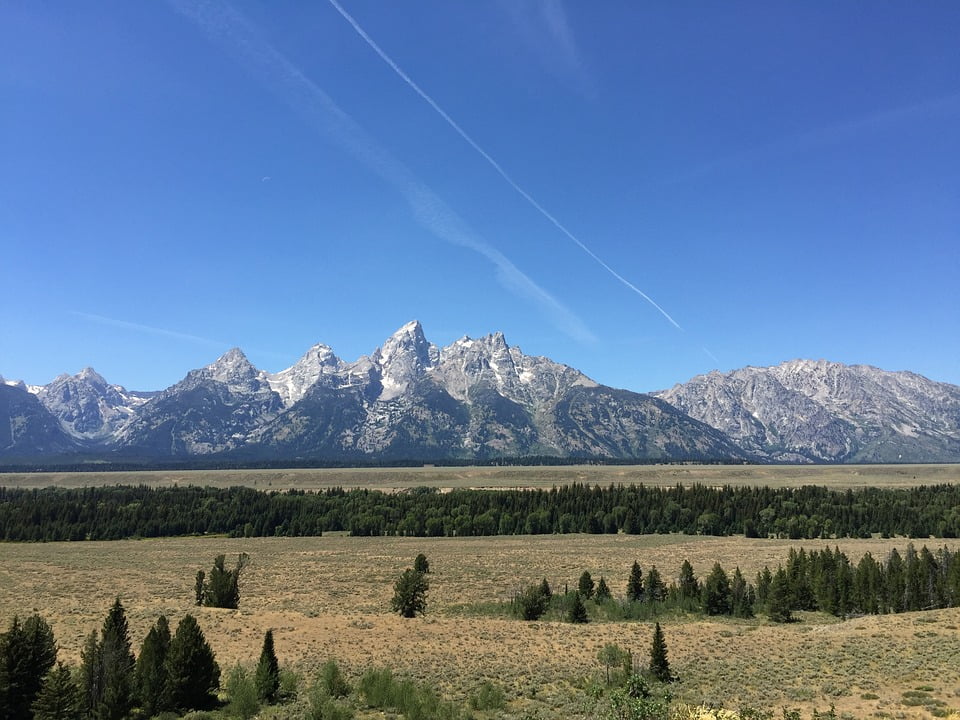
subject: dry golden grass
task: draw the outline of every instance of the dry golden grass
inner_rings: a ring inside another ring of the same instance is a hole
[[[107,485],[146,485],[156,487],[183,485],[206,485],[218,487],[245,486],[266,490],[302,489],[316,490],[334,487],[355,488],[402,489],[420,486],[447,488],[470,488],[549,487],[574,483],[601,484],[639,484],[668,486],[698,483],[710,485],[768,485],[772,487],[798,487],[804,485],[819,485],[843,489],[872,486],[897,487],[960,482],[960,465],[867,465],[775,466],[662,465],[606,466],[584,465],[559,467],[526,466],[518,467],[456,467],[329,469],[235,470],[54,473],[5,473],[0,476],[0,486],[30,488],[51,486],[76,487]]]
[[[762,565],[776,566],[798,542],[681,536],[594,536],[573,535],[476,538],[355,538],[345,537],[241,539],[197,538],[107,542],[0,545],[0,622],[36,609],[51,621],[64,659],[76,664],[85,635],[100,625],[115,595],[122,596],[136,647],[157,615],[165,612],[174,624],[187,612],[195,613],[223,668],[237,661],[254,663],[266,628],[273,628],[280,661],[308,672],[332,656],[354,675],[369,666],[388,666],[434,684],[453,699],[462,699],[486,677],[506,688],[512,713],[535,711],[544,717],[572,717],[570,697],[586,698],[579,688],[586,677],[599,677],[598,650],[611,641],[631,650],[641,663],[647,660],[652,627],[645,623],[593,623],[585,626],[462,615],[465,603],[505,600],[520,586],[547,577],[556,590],[575,583],[582,569],[605,577],[616,595],[622,595],[630,565],[636,558],[645,569],[654,564],[670,579],[686,557],[702,578],[716,560],[731,571],[737,564],[750,579]],[[885,712],[892,717],[931,717],[922,707],[905,705],[903,693],[923,687],[955,709],[960,703],[960,609],[835,621],[814,615],[787,627],[764,622],[666,620],[664,625],[671,663],[683,680],[675,689],[684,700],[736,707],[741,703],[774,708],[784,705],[825,709],[831,704],[859,718]],[[198,568],[208,570],[215,554],[249,552],[252,562],[243,581],[240,611],[193,607],[193,581]],[[388,612],[393,582],[419,551],[427,554],[432,570],[427,617],[404,621]],[[855,559],[867,550],[880,557],[907,541],[872,539],[833,542]],[[809,549],[823,547],[823,542],[801,541]]]

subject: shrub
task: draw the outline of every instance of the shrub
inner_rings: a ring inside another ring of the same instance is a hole
[[[474,694],[470,698],[470,708],[480,711],[499,710],[505,706],[505,695],[503,690],[498,686],[488,681],[484,681]]]

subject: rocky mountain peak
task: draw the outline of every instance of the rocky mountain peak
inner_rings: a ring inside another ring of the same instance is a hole
[[[228,384],[245,381],[255,378],[260,373],[249,361],[241,349],[235,347],[229,350],[201,371],[205,378]]]
[[[419,321],[412,321],[402,327],[387,339],[381,347],[377,349],[371,357],[372,362],[379,367],[383,389],[379,400],[390,400],[400,395],[414,382],[425,375],[428,369],[432,367],[438,356],[438,350],[427,341]]]
[[[271,388],[280,395],[286,408],[300,400],[309,388],[318,382],[336,378],[344,365],[328,345],[318,343],[310,348],[294,365],[287,369],[267,376],[267,380]]]

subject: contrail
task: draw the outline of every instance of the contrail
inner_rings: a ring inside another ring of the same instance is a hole
[[[177,339],[219,348],[228,348],[229,344],[222,341],[180,332],[133,322],[117,319],[71,309],[70,314],[91,321],[106,325]]]
[[[249,21],[225,0],[167,0],[171,5],[261,79],[263,83],[289,105],[311,120],[314,126],[398,192],[406,201],[419,224],[434,235],[448,243],[472,250],[495,266],[497,279],[513,292],[535,302],[563,332],[579,342],[594,342],[596,338],[578,317],[524,273],[507,257],[472,230],[462,218],[398,159],[378,143],[320,87],[311,80],[281,52],[259,35]]]
[[[580,240],[511,177],[496,160],[477,143],[449,114],[388,56],[347,11],[335,0],[328,1],[377,55],[412,89],[440,115],[477,153],[481,155],[508,184],[553,225],[610,274],[653,306],[672,324],[678,329],[682,330],[681,326],[657,303],[653,299],[616,271]]]

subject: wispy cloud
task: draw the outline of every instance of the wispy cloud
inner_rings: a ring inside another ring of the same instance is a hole
[[[960,114],[960,94],[953,94],[908,105],[880,110],[782,138],[739,152],[716,158],[700,165],[678,173],[664,180],[660,184],[672,185],[704,177],[733,168],[801,154],[822,147],[844,142],[870,132],[884,131],[901,125],[939,116],[947,117]]]
[[[521,39],[537,58],[540,65],[553,75],[570,83],[580,92],[591,96],[594,91],[594,86],[578,45],[562,0],[501,0],[499,5],[509,18],[512,26]]]
[[[174,339],[214,347],[221,349],[226,349],[230,347],[229,343],[213,339],[138,323],[107,317],[100,315],[78,311],[70,311],[70,314],[96,323]]]
[[[328,0],[333,7],[344,17],[357,33],[402,80],[413,90],[468,144],[500,175],[503,180],[556,228],[612,276],[646,301],[662,314],[676,328],[681,329],[679,325],[667,311],[644,292],[611,267],[576,236],[511,177],[498,162],[471,137],[450,115],[383,51],[380,47],[359,24],[336,0]]]
[[[313,126],[400,193],[408,203],[414,216],[423,227],[444,241],[476,252],[494,266],[498,280],[511,291],[537,304],[558,328],[579,342],[593,342],[595,337],[579,318],[517,267],[501,252],[479,236],[431,189],[417,178],[405,165],[379,144],[321,88],[259,34],[249,21],[224,0],[169,0],[176,10],[196,24],[212,40],[216,42],[285,102],[310,120]]]

